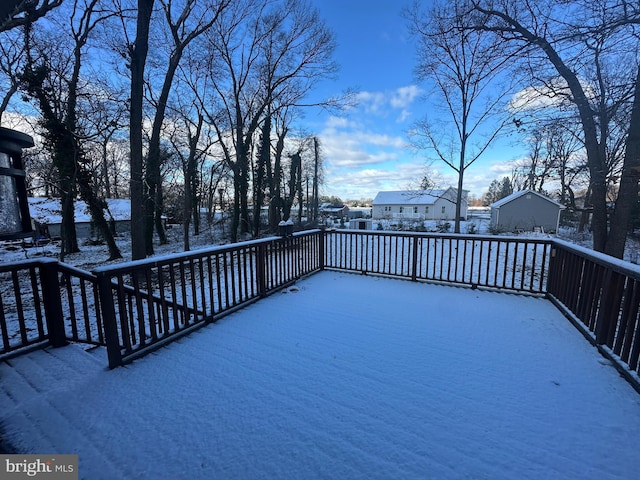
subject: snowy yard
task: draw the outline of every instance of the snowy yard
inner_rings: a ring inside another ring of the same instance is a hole
[[[635,479],[640,469],[637,441],[640,430],[640,397],[552,305],[544,299],[326,271],[224,318],[125,367],[107,371],[105,350],[78,345],[39,351],[0,364],[0,419],[6,440],[25,453],[79,453],[80,478],[93,479],[273,479],[277,478],[380,479],[470,478],[505,479]]]

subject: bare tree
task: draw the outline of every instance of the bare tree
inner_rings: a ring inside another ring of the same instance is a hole
[[[185,252],[190,249],[190,228],[193,221],[195,235],[199,234],[200,210],[202,191],[202,179],[199,171],[208,152],[213,145],[211,138],[205,131],[204,115],[200,108],[195,107],[195,119],[190,118],[187,111],[175,112],[182,117],[175,121],[175,130],[171,136],[171,143],[176,155],[180,161],[184,187],[182,220],[183,228],[183,243]]]
[[[59,175],[59,185],[62,201],[62,222],[61,229],[62,243],[60,257],[78,250],[73,210],[76,193],[86,202],[92,218],[109,247],[110,260],[121,256],[104,216],[105,202],[96,195],[93,172],[88,166],[82,139],[87,137],[78,122],[79,101],[81,92],[81,73],[84,51],[90,36],[98,24],[115,14],[97,8],[98,0],[77,0],[70,9],[69,28],[72,40],[69,56],[62,54],[57,41],[41,39],[32,52],[31,43],[32,38],[30,25],[25,30],[27,61],[21,79],[24,91],[35,100],[42,114],[41,125]]]
[[[285,0],[274,2],[263,0],[238,1],[224,14],[211,32],[210,47],[212,62],[210,69],[214,91],[222,107],[221,115],[211,116],[210,121],[214,124],[234,179],[234,204],[232,224],[232,239],[251,230],[248,207],[251,171],[250,155],[258,128],[264,123],[265,116],[276,114],[278,109],[300,103],[303,98],[318,81],[333,74],[335,66],[331,59],[334,45],[332,36],[317,12],[306,0]]]
[[[636,55],[637,39],[630,25],[638,24],[640,13],[637,3],[609,0],[595,0],[583,1],[547,0],[543,2],[516,2],[512,0],[484,1],[469,0],[470,11],[465,15],[466,26],[475,30],[494,33],[500,41],[522,46],[532,79],[543,86],[540,90],[546,92],[548,97],[558,98],[560,94],[564,103],[569,102],[578,112],[590,175],[590,199],[593,206],[593,249],[622,258],[633,203],[638,193],[636,170],[640,165],[640,159],[632,152],[640,150],[632,143],[640,139],[632,129],[637,127],[631,114],[626,145],[626,152],[614,214],[609,223],[607,200],[608,191],[607,184],[611,161],[607,154],[611,121],[617,110],[633,104],[633,112],[637,112],[640,99],[637,89],[638,60]]]
[[[528,157],[515,163],[513,175],[514,190],[531,189],[541,192],[548,186],[558,196],[560,203],[567,206],[573,211],[581,211],[586,214],[590,210],[576,204],[576,189],[586,192],[588,185],[588,177],[587,166],[582,153],[584,147],[580,133],[579,120],[574,117],[557,117],[546,115],[538,116],[536,111],[531,118],[526,120],[519,119],[517,132],[530,147],[530,152]]]
[[[163,124],[165,117],[167,105],[176,73],[185,51],[191,43],[208,30],[217,20],[219,16],[230,4],[232,0],[212,0],[207,2],[192,0],[184,0],[181,8],[171,0],[160,0],[161,7],[163,16],[169,31],[168,39],[171,46],[168,55],[168,60],[164,64],[166,68],[158,97],[154,101],[155,108],[145,172],[145,246],[147,255],[151,255],[153,251],[153,237],[154,225],[162,243],[166,243],[166,238],[161,220],[160,165],[160,144]]]
[[[436,3],[428,13],[423,12],[418,1],[408,13],[412,31],[418,38],[418,64],[416,70],[420,80],[434,82],[434,92],[442,101],[443,116],[432,116],[417,123],[409,133],[415,148],[432,150],[438,159],[456,171],[458,177],[455,222],[455,232],[459,234],[465,172],[475,161],[479,159],[500,133],[504,125],[504,120],[493,123],[502,109],[508,90],[499,85],[504,68],[506,56],[503,46],[492,37],[481,32],[465,30],[463,17],[459,14],[462,7],[457,0],[444,6]]]
[[[284,174],[283,163],[283,159],[285,147],[285,141],[289,133],[291,125],[291,116],[289,108],[281,108],[274,117],[274,122],[275,144],[272,149],[273,163],[267,162],[266,180],[269,188],[269,228],[272,232],[276,231],[278,225],[282,218],[286,195],[283,184]]]
[[[149,31],[154,2],[154,0],[138,0],[137,8],[135,41],[128,44],[129,67],[131,72],[130,99],[129,137],[130,145],[130,189],[131,211],[131,236],[132,260],[145,258],[147,251],[145,241],[143,171],[144,160],[143,155],[143,111],[144,89],[144,74],[149,42]]]
[[[27,25],[46,15],[48,12],[62,4],[62,0],[4,0],[0,5],[0,33],[17,27]]]
[[[21,31],[14,30],[1,33],[0,50],[0,71],[3,78],[3,82],[0,88],[3,92],[3,96],[0,102],[0,123],[12,97],[19,90],[19,73],[24,67],[23,63],[26,53],[24,47],[24,38]]]
[[[122,162],[118,160],[116,153],[123,140],[126,124],[127,106],[121,100],[122,96],[121,92],[115,91],[101,79],[95,79],[93,85],[96,92],[90,103],[81,113],[87,131],[93,132],[87,139],[86,154],[91,157],[92,163],[90,167],[95,172],[96,186],[100,195],[106,198],[119,198],[119,177],[122,173]]]

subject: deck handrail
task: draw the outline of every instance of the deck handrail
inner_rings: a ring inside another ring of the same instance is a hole
[[[0,356],[4,358],[46,345],[59,346],[66,345],[68,341],[74,341],[104,345],[99,310],[94,302],[97,297],[95,278],[91,273],[47,257],[0,264],[0,281],[11,286],[11,292],[14,299],[11,303],[11,309],[5,308],[3,298],[0,294]]]
[[[619,368],[620,372],[640,391],[640,319],[640,267],[560,240],[554,240],[553,245],[552,260],[548,283],[547,296],[571,321],[585,337]]]
[[[525,237],[346,230],[311,230],[284,237],[273,237],[100,267],[90,272],[46,258],[0,264],[0,279],[16,296],[15,311],[5,312],[0,295],[0,357],[47,344],[58,346],[75,341],[107,346],[110,367],[120,365],[292,283],[302,277],[324,269],[329,269],[513,292],[547,296],[588,339],[621,368],[626,376],[637,383],[640,369],[640,267],[561,240],[543,237]]]
[[[312,230],[285,237],[275,237],[204,249],[97,268],[93,272],[97,279],[110,367],[121,365],[162,346],[167,342],[212,322],[233,311],[292,283],[304,276],[321,269],[320,230]]]
[[[552,241],[548,238],[538,238],[452,234],[365,231],[361,230],[333,230],[326,233],[325,263],[328,268],[411,279],[488,288],[543,295],[546,291],[546,275],[548,271]]]

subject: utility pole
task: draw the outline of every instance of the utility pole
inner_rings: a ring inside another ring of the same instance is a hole
[[[314,174],[313,189],[312,193],[313,197],[312,210],[311,220],[314,224],[317,223],[318,213],[318,178],[319,156],[319,148],[318,141],[317,137],[314,137]]]

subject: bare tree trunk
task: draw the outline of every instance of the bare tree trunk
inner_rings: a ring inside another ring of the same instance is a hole
[[[195,178],[197,177],[196,166],[197,148],[201,133],[204,119],[201,113],[198,118],[198,123],[196,127],[196,131],[193,135],[190,130],[188,131],[189,141],[189,153],[187,158],[183,165],[185,181],[183,225],[184,230],[183,234],[184,238],[184,250],[187,251],[190,249],[190,243],[189,232],[192,215],[195,219],[194,211],[196,192],[194,191],[195,183]]]
[[[301,158],[300,153],[291,154],[291,162],[289,184],[289,191],[287,196],[283,200],[283,220],[291,220],[290,214],[294,200],[296,197],[297,189],[299,182],[298,180],[300,175],[301,165]]]
[[[59,255],[60,261],[64,261],[66,254],[79,252],[79,248],[77,238],[75,226],[74,202],[75,196],[74,180],[68,177],[67,173],[60,172],[60,186],[62,214],[61,219],[61,229],[60,233],[62,242],[61,246],[61,250]]]
[[[261,216],[262,207],[264,202],[267,171],[271,169],[266,166],[270,165],[270,154],[271,146],[270,142],[271,128],[271,118],[268,114],[264,121],[262,129],[253,185],[254,194],[253,229],[253,235],[257,238],[260,232]]]
[[[584,204],[582,210],[579,224],[578,228],[578,232],[583,232],[589,223],[590,215],[592,210],[591,205],[591,188],[589,187],[585,194],[584,200]]]
[[[269,183],[271,200],[269,210],[269,228],[271,232],[275,232],[279,223],[282,218],[282,210],[284,205],[282,187],[282,170],[281,165],[284,148],[284,140],[288,129],[284,128],[278,135],[274,156],[274,164]]]
[[[130,183],[132,259],[140,259],[146,257],[144,221],[145,216],[144,203],[143,176],[143,133],[142,129],[143,109],[144,72],[148,49],[149,29],[154,0],[138,0],[138,8],[136,38],[135,42],[130,51],[131,57],[130,67],[131,71],[130,118],[129,132],[130,144]]]
[[[313,190],[312,195],[313,199],[312,206],[312,221],[314,225],[317,225],[318,219],[319,185],[318,186],[319,176],[319,164],[320,158],[318,141],[317,137],[314,137],[314,171]]]
[[[298,166],[297,173],[296,185],[298,196],[298,224],[302,224],[303,206],[304,201],[303,197],[302,177],[301,158]]]
[[[109,134],[102,145],[102,174],[104,186],[104,194],[105,198],[111,198],[111,182],[109,177],[108,162],[108,151],[107,147],[111,137]]]
[[[611,218],[610,230],[605,253],[618,258],[623,258],[626,239],[633,213],[634,207],[638,200],[638,182],[640,178],[640,67],[636,76],[633,105],[626,144],[624,164],[615,208]]]
[[[533,47],[540,50],[559,75],[564,79],[572,96],[572,101],[578,110],[584,137],[584,143],[590,175],[591,202],[593,206],[592,227],[594,250],[601,252],[606,251],[608,235],[607,188],[606,182],[607,166],[605,147],[607,138],[598,138],[598,127],[589,97],[585,91],[577,73],[567,64],[547,37],[539,35],[536,29],[527,27],[507,10],[500,10],[501,5],[491,5],[486,8],[482,7],[479,2],[473,1],[473,8],[485,15],[498,19],[500,26],[492,26],[485,20],[483,24],[472,27],[481,30],[489,29],[497,32],[508,33],[509,38]]]

